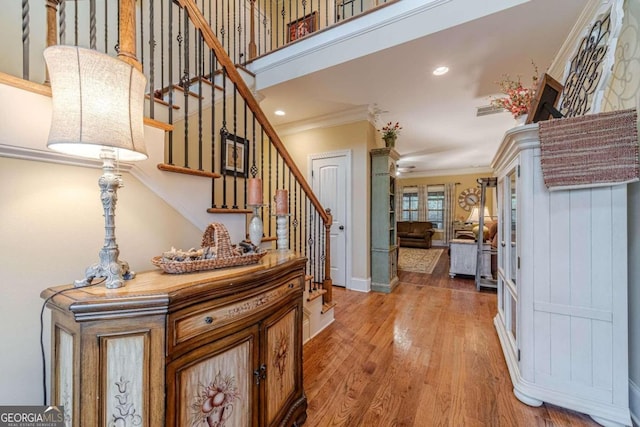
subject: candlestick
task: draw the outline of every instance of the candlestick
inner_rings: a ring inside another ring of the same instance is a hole
[[[288,191],[285,189],[277,189],[275,198],[276,208],[276,215],[286,215],[289,213],[288,202]]]
[[[257,247],[261,244],[263,235],[263,224],[261,219],[258,215],[258,210],[260,206],[254,205],[253,208],[253,215],[249,224],[249,237],[252,244]]]
[[[287,224],[287,220],[288,214],[284,215],[276,214],[276,222],[277,250],[286,250],[288,249]]]
[[[248,205],[255,206],[262,205],[263,201],[263,191],[262,180],[259,178],[250,178],[248,181]]]

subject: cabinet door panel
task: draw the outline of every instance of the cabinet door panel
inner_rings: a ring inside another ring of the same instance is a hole
[[[167,425],[186,427],[194,425],[213,426],[248,426],[256,424],[254,420],[257,416],[255,405],[256,398],[256,388],[253,382],[253,372],[257,366],[257,325],[231,336],[199,348],[170,364],[168,368],[168,397]]]
[[[297,304],[265,326],[265,363],[267,368],[266,383],[266,413],[267,425],[271,425],[277,417],[286,402],[293,396],[296,386],[296,379],[298,375],[296,359],[301,356],[297,352],[299,338],[296,331],[296,325],[299,321],[300,310]]]

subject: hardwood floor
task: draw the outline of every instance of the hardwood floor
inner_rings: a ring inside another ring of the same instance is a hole
[[[496,311],[496,296],[494,291],[476,292],[473,280],[448,277],[448,257],[445,251],[432,275],[400,272],[400,285],[392,294],[364,293],[334,288],[335,322],[304,346],[304,385],[309,405],[306,426],[364,426],[369,427],[410,426],[598,426],[588,416],[551,405],[534,408],[523,404],[514,397],[508,372],[492,321]]]

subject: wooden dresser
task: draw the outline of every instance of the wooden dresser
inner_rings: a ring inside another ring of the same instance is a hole
[[[305,259],[293,253],[277,251],[267,254],[259,264],[185,275],[168,275],[158,270],[140,274],[122,288],[110,290],[101,285],[65,291],[49,301],[48,306],[52,311],[52,357],[51,404],[64,405],[66,415],[73,426],[96,426],[127,425],[189,427],[193,425],[262,426],[290,426],[303,424],[306,418],[306,399],[302,386],[302,302]],[[60,286],[42,291],[43,299],[69,286]]]

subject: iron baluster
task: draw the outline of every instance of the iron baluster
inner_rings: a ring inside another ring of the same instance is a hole
[[[66,0],[59,1],[59,43],[63,45],[66,44]],[[28,0],[22,0],[25,1],[28,3]],[[105,6],[106,9],[106,3]]]
[[[78,47],[78,30],[79,26],[78,17],[78,2],[74,0],[74,14],[75,12],[74,21],[74,45]]]
[[[89,24],[90,36],[90,48],[96,51],[96,5],[95,0],[90,0],[89,4],[90,10],[90,20]]]
[[[188,142],[189,138],[189,89],[190,84],[189,77],[189,61],[190,37],[188,11],[185,9],[183,14],[184,24],[184,47],[183,51],[184,57],[184,68],[183,75],[181,79],[181,86],[183,90],[184,96],[184,164],[183,162],[185,168],[189,168],[189,146]]]
[[[223,114],[222,127],[220,134],[221,138],[221,149],[222,149],[222,145],[226,144],[227,134],[227,121],[226,119],[227,115],[226,98],[227,75],[226,69],[222,66],[223,87],[223,91],[222,98],[223,102],[222,113]],[[223,193],[222,197],[223,199],[223,203],[222,208],[227,208],[227,188],[226,183],[227,175],[225,170],[222,170],[221,173],[223,177],[222,189]],[[226,168],[225,160],[222,156],[222,151],[221,152],[221,164],[225,164]]]
[[[155,85],[154,77],[155,77],[154,63],[155,43],[154,22],[155,18],[154,13],[154,0],[150,0],[149,5],[149,74],[149,84],[150,102],[149,109],[150,117],[153,118],[155,117],[154,113],[155,101],[154,93]],[[141,5],[142,8],[142,2]]]
[[[237,146],[237,130],[237,88],[234,82],[233,91],[234,89],[233,96],[233,159],[235,160],[233,170],[233,209],[238,209],[237,198],[237,185],[238,162],[239,160],[237,154],[238,153]],[[229,158],[227,154],[227,159]]]
[[[168,118],[169,124],[173,124],[173,97],[174,93],[173,82],[173,24],[174,26],[173,17],[173,10],[175,6],[171,2],[168,7],[168,38],[167,42],[168,48],[168,71],[167,76],[168,80],[167,84],[168,92]],[[173,165],[173,129],[168,134],[168,164]],[[162,89],[161,94],[162,96]]]
[[[30,33],[30,9],[28,0],[22,0],[22,37],[23,71],[23,80],[29,80],[29,55]]]
[[[196,76],[198,83],[198,170],[203,171],[203,104],[202,106],[203,96],[202,88],[203,84],[203,72],[202,68],[203,60],[203,40],[201,31],[196,29],[197,40],[196,51]]]
[[[213,50],[209,49],[210,61],[210,70],[209,78],[211,82],[212,89],[211,94],[211,101],[212,105],[211,110],[211,128],[213,129],[215,122],[215,116],[216,108],[215,95],[216,87],[214,83],[214,76],[217,69],[217,59],[214,54]],[[211,131],[211,171],[215,173],[215,132]],[[216,207],[215,195],[216,191],[215,180],[212,178],[211,189],[211,204],[212,208]]]

